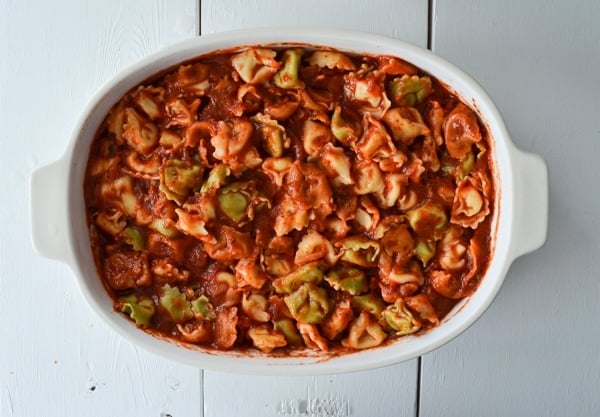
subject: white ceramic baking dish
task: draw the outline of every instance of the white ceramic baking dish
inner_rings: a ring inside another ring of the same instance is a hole
[[[497,109],[491,99],[475,81],[461,70],[431,52],[401,41],[371,34],[347,31],[304,28],[289,29],[275,28],[237,31],[199,37],[171,46],[144,59],[122,72],[97,92],[81,116],[64,156],[57,161],[34,172],[31,179],[31,216],[34,247],[44,256],[65,262],[73,271],[85,300],[106,323],[125,338],[136,345],[167,358],[207,369],[246,373],[292,375],[325,374],[370,369],[414,358],[438,347],[460,334],[484,312],[496,295],[513,260],[519,256],[538,248],[545,242],[547,227],[548,193],[547,167],[542,158],[519,150],[514,146]],[[89,243],[83,194],[83,179],[90,144],[98,127],[113,104],[128,90],[154,74],[188,59],[213,51],[244,45],[283,45],[293,43],[321,45],[358,53],[395,55],[409,61],[445,83],[466,102],[472,104],[489,130],[492,138],[498,190],[495,224],[496,235],[492,260],[486,275],[475,294],[459,303],[438,327],[422,335],[404,337],[386,346],[331,358],[317,354],[300,357],[274,357],[258,353],[254,355],[211,351],[185,346],[150,335],[140,330],[122,315],[113,310],[113,303],[98,277]]]

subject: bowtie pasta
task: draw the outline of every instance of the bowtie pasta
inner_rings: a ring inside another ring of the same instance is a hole
[[[370,348],[435,327],[458,300],[472,294],[485,274],[491,255],[495,188],[490,137],[475,112],[427,74],[397,57],[363,56],[315,47],[253,48],[208,55],[178,66],[129,91],[110,111],[91,146],[84,188],[91,242],[99,273],[114,302],[114,308],[134,321],[141,329],[217,350],[248,349],[284,354],[306,349],[341,352]]]

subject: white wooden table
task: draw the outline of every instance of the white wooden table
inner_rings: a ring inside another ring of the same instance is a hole
[[[600,416],[600,185],[600,1],[568,1],[371,0],[309,0],[293,2],[270,0],[161,0],[28,1],[0,0],[0,236],[0,416],[173,416],[313,416]],[[33,169],[57,159],[64,151],[75,121],[94,91],[122,67],[178,40],[228,29],[272,25],[307,25],[363,29],[395,37],[429,48],[471,73],[495,99],[518,146],[542,155],[550,166],[550,216],[548,242],[542,249],[515,262],[498,297],[483,317],[458,339],[419,359],[380,370],[335,376],[291,378],[251,377],[207,372],[173,363],[137,349],[114,334],[86,306],[67,267],[36,255],[30,242],[28,180]]]

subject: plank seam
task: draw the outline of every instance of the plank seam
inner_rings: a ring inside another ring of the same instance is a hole
[[[427,49],[432,50],[433,48],[433,23],[434,5],[434,1],[436,0],[428,0],[428,19],[427,26],[428,24],[427,39]]]
[[[419,356],[417,362],[417,376],[415,406],[415,417],[420,417],[421,394],[421,387],[422,365],[422,356]]]
[[[198,25],[197,28],[197,35],[200,36],[202,35],[202,27],[201,14],[202,2],[203,1],[199,0],[197,2],[197,8],[196,17]]]
[[[205,385],[204,370],[200,368],[200,382],[201,386],[200,395],[201,396],[200,401],[200,417],[205,417],[206,415],[205,393]]]

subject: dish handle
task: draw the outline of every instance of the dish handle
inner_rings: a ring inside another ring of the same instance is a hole
[[[32,174],[30,182],[30,215],[33,246],[39,254],[45,257],[69,263],[71,255],[67,239],[69,229],[67,219],[67,191],[64,185],[68,166],[63,157],[55,162],[37,169]]]
[[[514,194],[515,202],[513,224],[513,231],[512,260],[525,254],[539,249],[546,242],[548,223],[548,166],[541,156],[514,148],[513,156]]]

